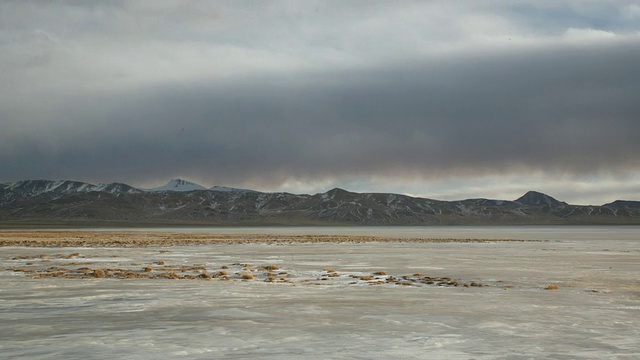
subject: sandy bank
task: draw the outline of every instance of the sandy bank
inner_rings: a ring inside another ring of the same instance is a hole
[[[329,235],[292,235],[230,234],[226,235],[212,234],[195,234],[148,232],[143,233],[133,232],[74,231],[0,231],[0,246],[53,247],[144,247],[167,246],[209,245],[222,244],[272,244],[277,245],[315,243],[368,243],[375,242],[384,243],[395,242],[418,243],[478,243],[516,241],[523,240],[503,239],[478,239],[468,238],[464,239],[442,238],[405,238]]]

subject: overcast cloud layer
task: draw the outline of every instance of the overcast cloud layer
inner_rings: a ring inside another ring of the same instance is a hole
[[[221,185],[311,193],[339,186],[355,191],[400,192],[443,199],[457,199],[480,196],[511,199],[532,188],[570,202],[599,204],[620,198],[640,200],[640,7],[633,1],[537,1],[311,2],[111,2],[107,5],[81,2],[0,2],[0,181],[40,178],[104,182],[119,181],[142,187],[158,185],[173,177],[187,178],[207,186]]]

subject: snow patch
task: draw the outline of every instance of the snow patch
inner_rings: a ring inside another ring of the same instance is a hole
[[[147,190],[152,192],[159,191],[173,191],[182,192],[198,190],[208,190],[204,186],[188,181],[180,179],[171,179],[168,183],[162,186],[153,188]]]

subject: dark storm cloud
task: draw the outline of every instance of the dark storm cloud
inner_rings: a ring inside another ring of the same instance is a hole
[[[535,173],[537,177],[602,179],[614,174],[635,179],[639,171],[640,106],[639,102],[640,8],[631,1],[379,2],[332,2],[278,3],[141,1],[92,4],[77,2],[0,2],[0,181],[36,178],[59,178],[92,181],[122,181],[137,185],[157,185],[170,177],[183,176],[207,185],[220,184],[267,189],[289,189],[287,184],[362,184],[384,190],[388,180],[430,183],[453,177],[484,187],[490,174],[498,181]],[[457,190],[443,187],[454,196]]]
[[[81,95],[68,102],[58,115],[65,118],[64,127],[32,129],[13,150],[1,159],[3,169],[17,178],[30,178],[45,173],[52,177],[89,176],[93,178],[123,178],[140,180],[184,174],[225,184],[250,183],[256,186],[276,186],[289,178],[308,179],[335,178],[347,173],[357,176],[410,174],[431,177],[454,174],[479,174],[507,172],[517,166],[563,173],[584,173],[638,168],[640,147],[636,134],[640,134],[639,71],[640,42],[633,40],[595,46],[549,46],[544,49],[505,49],[489,54],[470,54],[471,58],[443,58],[355,70],[266,76],[184,84],[171,82],[112,95]]]

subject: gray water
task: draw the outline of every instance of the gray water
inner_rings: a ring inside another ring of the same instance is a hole
[[[372,235],[409,237],[514,238],[550,241],[495,243],[440,243],[252,245],[229,245],[128,249],[98,248],[2,248],[0,271],[0,358],[7,359],[211,359],[215,358],[316,359],[636,359],[640,357],[640,229],[636,227],[575,227],[433,228],[231,228],[179,229],[184,232]],[[17,256],[66,253],[80,252],[86,261],[112,266],[133,263],[143,266],[162,260],[169,264],[202,264],[211,269],[234,263],[277,264],[292,276],[292,284],[274,284],[261,281],[223,281],[128,279],[32,279],[8,270],[37,260],[10,260]],[[420,273],[488,284],[483,288],[349,284],[347,277],[306,283],[321,276],[323,267],[331,267],[341,274],[367,274],[381,270],[394,275]],[[559,290],[543,290],[547,285],[556,285]]]

